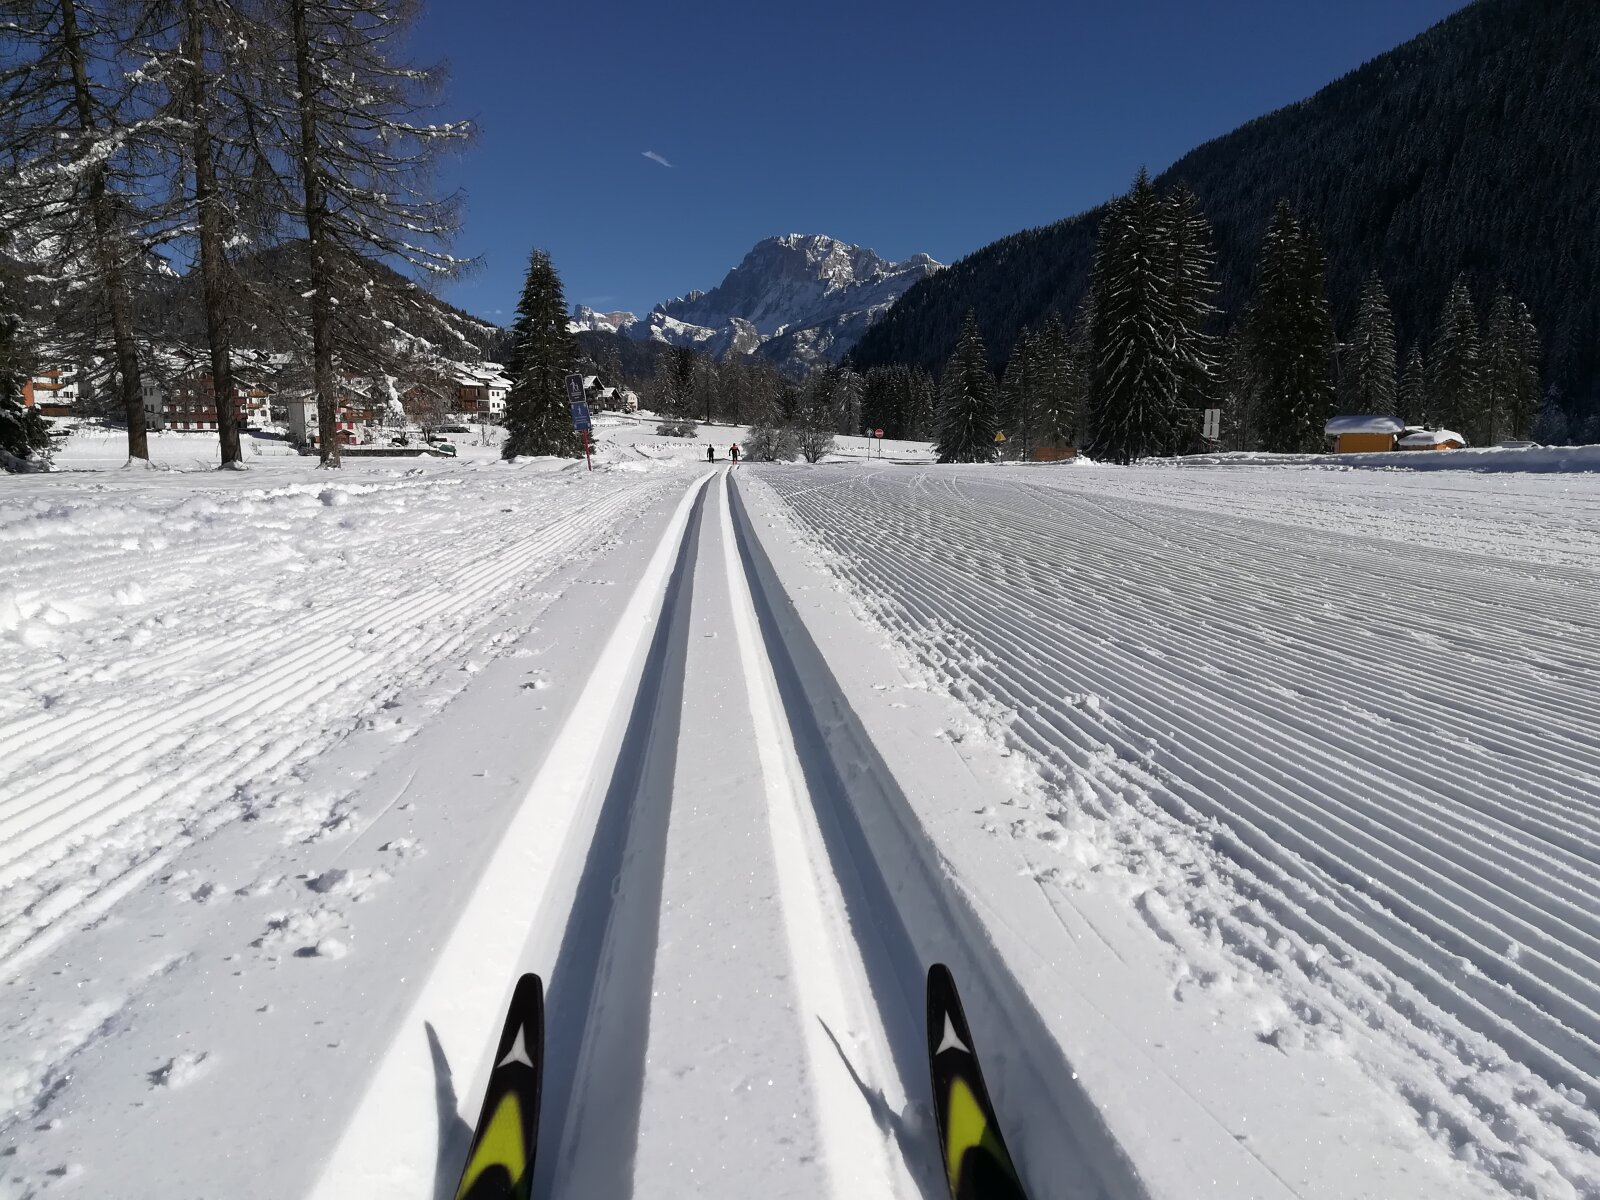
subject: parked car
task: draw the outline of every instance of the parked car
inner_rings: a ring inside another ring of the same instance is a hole
[[[457,453],[457,447],[453,443],[446,441],[439,441],[432,444],[431,449],[436,453],[446,456],[454,457]]]

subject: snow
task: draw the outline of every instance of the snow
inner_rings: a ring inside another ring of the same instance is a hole
[[[841,437],[826,465],[725,463],[737,426],[657,438],[652,416],[596,418],[597,466],[543,458],[507,464],[465,436],[460,459],[366,459],[329,473],[264,437],[244,472],[216,472],[214,437],[153,437],[158,470],[123,470],[116,434],[75,433],[51,474],[13,478],[0,495],[0,753],[0,1195],[438,1196],[452,1194],[504,1002],[521,969],[545,976],[550,1034],[537,1195],[924,1196],[941,1189],[927,1101],[921,974],[936,959],[955,969],[1012,1150],[1034,1194],[1123,1198],[1584,1195],[1600,1192],[1599,870],[1595,474],[1332,470],[1218,458],[1202,470],[1051,465],[931,468],[929,446]]]
[[[1404,453],[1386,452],[1313,455],[1284,455],[1261,452],[1229,452],[1168,460],[1170,465],[1188,468],[1232,467],[1250,464],[1280,468],[1323,469],[1327,468],[1408,471],[1459,471],[1524,473],[1584,473],[1600,471],[1600,445],[1568,446],[1525,446],[1468,447],[1433,453]]]
[[[1403,448],[1413,448],[1443,446],[1453,442],[1461,446],[1465,446],[1465,439],[1459,434],[1449,430],[1419,430],[1400,438],[1397,444]]]
[[[1406,427],[1403,421],[1395,417],[1367,415],[1347,415],[1331,418],[1325,425],[1325,435],[1331,437],[1347,434],[1400,434]]]

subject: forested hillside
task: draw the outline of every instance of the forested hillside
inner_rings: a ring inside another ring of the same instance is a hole
[[[1574,436],[1600,438],[1600,107],[1594,89],[1600,54],[1600,7],[1591,0],[1480,0],[1413,41],[1372,61],[1305,101],[1258,119],[1187,154],[1155,181],[1161,187],[1186,181],[1214,227],[1224,326],[1237,321],[1250,297],[1263,234],[1277,199],[1287,196],[1320,230],[1328,251],[1330,296],[1341,337],[1353,321],[1362,281],[1375,268],[1392,295],[1401,346],[1431,339],[1455,277],[1465,271],[1483,308],[1500,280],[1530,307],[1544,338],[1546,378]],[[892,361],[941,368],[955,347],[965,312],[974,309],[995,366],[1004,363],[1019,332],[1055,311],[1071,319],[1087,285],[1101,209],[1001,239],[917,285],[862,339],[851,360],[858,370]]]

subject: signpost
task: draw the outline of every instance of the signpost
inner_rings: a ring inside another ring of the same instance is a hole
[[[884,430],[880,427],[873,430],[873,437],[877,440],[878,453],[878,457],[882,459],[882,440],[884,436]]]
[[[1216,442],[1220,440],[1220,431],[1221,409],[1215,408],[1204,409],[1204,418],[1202,435],[1207,441]]]
[[[589,409],[584,398],[582,375],[573,372],[565,377],[566,390],[574,429],[582,433],[586,460],[588,470],[592,471],[592,458],[590,454],[590,432],[592,423]]]

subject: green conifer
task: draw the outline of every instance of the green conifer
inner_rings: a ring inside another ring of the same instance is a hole
[[[1349,357],[1350,373],[1347,406],[1352,413],[1386,415],[1393,414],[1397,398],[1397,354],[1394,322],[1388,296],[1378,272],[1372,271],[1363,286],[1356,323],[1351,338]]]
[[[1173,297],[1171,228],[1166,208],[1142,169],[1129,193],[1110,205],[1102,221],[1091,285],[1093,320],[1090,337],[1092,360],[1090,403],[1091,452],[1097,457],[1125,464],[1145,455],[1171,453],[1180,447],[1184,422],[1180,414],[1182,385]]]
[[[507,395],[506,416],[508,435],[502,451],[506,459],[530,454],[575,457],[583,453],[580,435],[574,431],[564,382],[579,357],[568,324],[568,315],[561,282],[548,253],[538,248],[532,252],[512,331],[513,343],[509,372],[513,384]]]
[[[998,430],[998,390],[988,365],[986,348],[978,329],[975,313],[969,311],[956,349],[946,368],[941,384],[940,428],[937,448],[938,462],[972,463],[993,461],[996,454],[995,436]]]
[[[1252,372],[1258,391],[1256,408],[1262,448],[1277,453],[1309,453],[1323,449],[1325,423],[1334,409],[1333,332],[1326,291],[1326,263],[1316,230],[1303,226],[1288,200],[1280,200],[1268,228],[1258,275],[1257,293],[1249,319]]]
[[[1397,416],[1407,424],[1418,425],[1428,425],[1430,415],[1428,401],[1427,366],[1425,354],[1419,341],[1412,345],[1398,386],[1396,400]]]
[[[1486,427],[1479,327],[1472,297],[1465,276],[1458,276],[1441,312],[1438,332],[1429,359],[1429,411],[1433,421],[1463,435],[1470,444],[1482,445],[1486,438]]]

